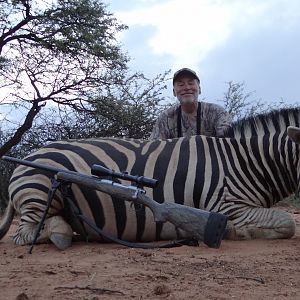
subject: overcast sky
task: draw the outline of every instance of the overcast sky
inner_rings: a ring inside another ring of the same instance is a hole
[[[129,26],[128,30],[119,35],[119,40],[132,59],[130,66],[133,70],[142,71],[146,76],[151,77],[170,69],[174,72],[178,69],[184,67],[190,67],[198,73],[202,83],[202,97],[211,102],[216,102],[221,99],[228,86],[225,82],[244,82],[247,92],[255,91],[255,98],[270,102],[278,101],[282,99],[288,103],[300,103],[300,0],[294,0],[125,0],[106,0],[110,12],[121,22]],[[168,93],[172,92],[170,83]]]

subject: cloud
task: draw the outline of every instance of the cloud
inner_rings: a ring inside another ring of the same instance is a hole
[[[117,18],[130,26],[150,26],[155,28],[153,35],[147,40],[147,44],[154,55],[169,55],[173,57],[175,68],[185,65],[195,67],[204,60],[212,50],[223,46],[230,37],[236,31],[242,30],[245,35],[249,35],[259,27],[272,26],[274,18],[281,21],[286,20],[290,20],[285,24],[291,24],[290,17],[294,15],[296,20],[296,6],[299,6],[298,1],[291,0],[287,6],[286,1],[278,0],[257,1],[253,0],[201,0],[186,0],[183,5],[182,0],[171,0],[169,1],[163,1],[158,4],[155,1],[150,1],[145,8],[140,8],[127,11],[120,11],[115,14]]]
[[[182,0],[173,0],[164,2],[146,8],[142,8],[126,11],[116,13],[117,18],[130,26],[150,26],[155,28],[153,35],[148,41],[148,45],[154,55],[172,55],[174,62],[174,68],[184,65],[195,66],[205,59],[211,50],[222,46],[232,33],[237,22],[238,16],[242,23],[245,19],[266,9],[266,5],[258,3],[256,6],[251,5],[252,1],[243,1],[243,7],[249,7],[249,10],[242,10],[240,2],[235,1],[189,0],[185,1],[185,5],[182,5]]]

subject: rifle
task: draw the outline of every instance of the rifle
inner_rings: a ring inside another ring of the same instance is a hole
[[[227,221],[227,217],[223,214],[212,212],[174,203],[159,203],[147,196],[143,186],[154,188],[158,185],[158,180],[142,176],[134,176],[126,172],[119,173],[99,165],[94,164],[91,168],[91,175],[82,174],[78,172],[56,168],[52,166],[40,164],[3,155],[2,159],[8,161],[13,162],[49,172],[54,175],[54,180],[52,186],[49,190],[47,206],[39,224],[35,238],[31,248],[30,253],[38,237],[44,222],[53,197],[56,190],[60,185],[60,183],[74,184],[103,192],[108,194],[119,200],[127,201],[146,206],[153,212],[155,222],[170,222],[177,228],[182,230],[187,233],[188,238],[204,242],[208,247],[219,248],[226,229]],[[125,185],[111,180],[100,178],[104,176],[108,176],[112,179],[121,179],[130,181],[133,185]],[[99,233],[99,228],[92,225],[84,217],[80,218]],[[78,217],[78,214],[74,214]]]

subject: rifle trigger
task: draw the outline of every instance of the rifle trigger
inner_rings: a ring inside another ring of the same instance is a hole
[[[133,196],[132,197],[133,199],[137,199],[137,198],[139,191],[137,188]]]
[[[133,199],[137,199],[138,198],[138,194],[140,193],[145,194],[146,192],[146,191],[140,188],[136,188],[134,195],[132,197]]]

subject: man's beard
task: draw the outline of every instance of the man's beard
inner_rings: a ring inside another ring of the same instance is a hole
[[[193,98],[182,98],[184,99],[180,99],[180,103],[184,105],[185,104],[193,104],[197,102],[197,99]]]

